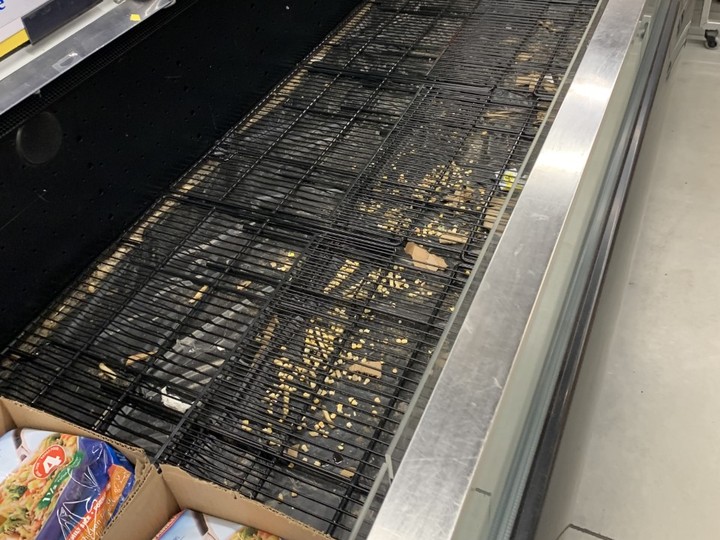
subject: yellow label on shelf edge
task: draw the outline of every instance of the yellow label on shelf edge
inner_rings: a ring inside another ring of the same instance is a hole
[[[516,170],[511,169],[505,172],[500,179],[499,184],[501,191],[509,191],[518,180]],[[523,186],[518,183],[515,188],[517,191],[521,191]]]
[[[0,44],[0,58],[1,58],[19,47],[30,40],[27,33],[24,29],[4,40]]]

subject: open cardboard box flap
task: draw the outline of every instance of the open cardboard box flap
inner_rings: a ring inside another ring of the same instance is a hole
[[[144,452],[139,448],[121,443],[29,406],[4,398],[0,398],[0,436],[16,428],[30,428],[83,436],[101,440],[109,444],[128,458],[134,467],[135,481],[134,488],[122,507],[129,505],[133,498],[143,490],[145,483],[156,475],[155,470],[150,464]]]
[[[176,467],[163,465],[161,474],[151,465],[142,450],[116,441],[26,405],[4,398],[0,398],[0,435],[15,428],[32,428],[91,437],[105,441],[124,454],[135,466],[136,483],[133,492],[103,536],[104,540],[151,540],[180,509],[188,508],[272,533],[286,540],[328,540],[329,537],[273,509],[234,492],[196,478]]]
[[[34,408],[5,398],[0,398],[0,435],[16,428],[31,428],[84,436],[101,440],[109,444],[126,456],[134,466],[136,487],[141,484],[148,472],[152,469],[143,451],[139,448],[124,444]]]
[[[196,478],[175,466],[162,466],[162,473],[153,472],[138,493],[123,509],[104,536],[104,540],[151,540],[180,509],[191,509],[249,526],[280,536],[285,540],[327,540],[331,538],[273,509],[234,492]]]

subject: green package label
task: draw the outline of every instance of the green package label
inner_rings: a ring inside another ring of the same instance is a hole
[[[45,494],[37,505],[37,509],[43,509],[48,507],[51,503],[56,492],[65,482],[71,474],[73,470],[79,466],[82,461],[83,456],[81,452],[76,452],[69,464],[59,471]]]

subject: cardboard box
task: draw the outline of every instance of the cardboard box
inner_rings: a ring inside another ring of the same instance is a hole
[[[139,448],[124,444],[93,432],[34,408],[5,398],[0,398],[0,434],[4,434],[15,428],[32,428],[61,433],[77,435],[99,439],[109,444],[127,457],[134,467],[135,477],[135,482],[132,492],[126,500],[122,508],[129,504],[136,495],[141,492],[146,482],[151,478],[151,474],[156,475],[155,469],[149,462],[144,452]]]
[[[234,492],[196,478],[176,467],[164,465],[160,473],[152,473],[134,498],[126,504],[104,535],[103,540],[151,540],[165,525],[170,519],[182,509],[192,509],[280,536],[285,540],[327,540],[331,538],[273,509]]]

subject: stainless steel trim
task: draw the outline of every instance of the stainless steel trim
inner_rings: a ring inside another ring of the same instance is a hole
[[[519,512],[521,518],[525,516],[524,531],[514,525],[517,516],[507,512],[500,526],[513,527],[513,539],[533,538],[537,526],[566,417],[572,398],[575,379],[579,371],[588,331],[593,320],[596,304],[615,239],[616,233],[658,88],[665,80],[665,69],[671,61],[668,54],[678,18],[677,1],[662,0],[654,7],[653,22],[638,68],[636,80],[626,104],[626,112],[618,129],[614,147],[609,156],[607,165],[580,251],[573,266],[573,274],[559,319],[560,323],[545,363],[545,369],[533,400],[532,410],[523,429],[523,442],[516,450],[517,471],[508,483],[507,499],[516,503],[499,504]]]
[[[645,0],[609,0],[535,164],[503,236],[474,297],[446,364],[369,535],[370,540],[403,539],[452,539],[464,503],[471,488],[475,470],[485,445],[486,438],[550,260],[606,113],[612,92],[643,12]]]
[[[0,115],[53,80],[76,64],[160,10],[174,3],[174,0],[106,0],[39,43],[26,47],[9,55],[0,62]]]

